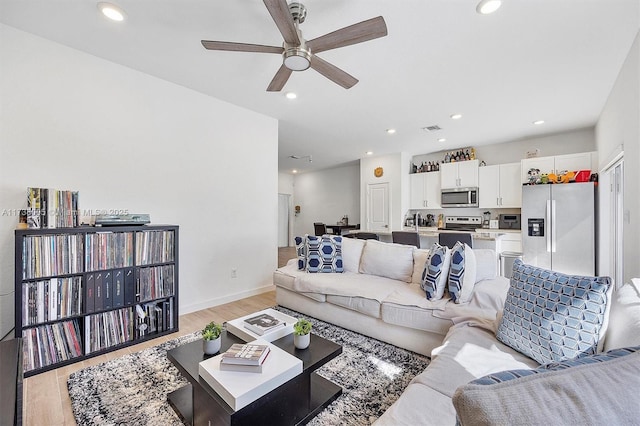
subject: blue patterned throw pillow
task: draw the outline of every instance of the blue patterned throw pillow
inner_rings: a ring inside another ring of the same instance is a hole
[[[342,255],[341,249],[342,243],[342,237],[326,235],[320,236],[314,236],[308,235],[306,239],[306,271],[312,273],[343,273],[343,268]]]
[[[452,300],[456,303],[466,303],[470,301],[475,283],[476,275],[476,260],[472,249],[467,245],[458,241],[451,250],[451,261],[448,278],[448,289]]]
[[[295,237],[294,239],[296,246],[296,254],[298,261],[298,270],[306,270],[306,235],[303,237]]]
[[[421,287],[425,292],[427,300],[438,300],[443,297],[445,288],[447,283],[447,279],[450,260],[450,250],[445,246],[441,246],[437,243],[434,243],[429,252],[422,275]]]
[[[521,260],[515,260],[513,273],[503,312],[496,335],[497,339],[542,364],[561,361],[596,352],[601,328],[603,324],[608,301],[607,292],[610,285],[610,277],[598,277],[572,276],[524,264]]]

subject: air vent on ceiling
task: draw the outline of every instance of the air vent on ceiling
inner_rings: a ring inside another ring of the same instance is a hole
[[[438,125],[430,125],[432,126],[428,126],[421,128],[425,131],[432,132],[441,130],[441,127]]]

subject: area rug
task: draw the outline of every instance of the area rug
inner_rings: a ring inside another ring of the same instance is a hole
[[[167,350],[198,339],[201,333],[196,332],[159,345],[72,373],[68,380],[68,389],[77,425],[182,425],[181,421],[166,401],[166,395],[188,383],[166,357]],[[281,307],[275,308],[297,318],[304,317],[313,323],[313,333],[343,345],[343,353],[318,370],[319,374],[343,387],[343,394],[310,422],[311,426],[330,425],[370,425],[397,399],[413,377],[423,371],[429,363],[429,359],[423,356]]]

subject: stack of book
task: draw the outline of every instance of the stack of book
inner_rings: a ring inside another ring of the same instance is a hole
[[[220,370],[225,371],[235,371],[261,373],[263,365],[270,351],[269,345],[249,344],[233,344],[222,356],[220,360]]]
[[[261,336],[276,329],[286,326],[286,323],[266,313],[263,313],[244,320],[244,327],[253,332]]]

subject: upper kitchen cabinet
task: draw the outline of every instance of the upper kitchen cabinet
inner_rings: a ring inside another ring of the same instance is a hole
[[[520,208],[522,197],[522,185],[520,181],[521,169],[520,163],[511,163],[481,167],[478,168],[479,182],[479,208]]]
[[[546,174],[553,173],[557,174],[563,171],[568,171],[591,170],[592,172],[597,169],[597,152],[586,152],[579,153],[545,157],[530,158],[521,160],[521,183],[528,183],[529,179],[528,173],[530,169],[538,169],[541,174]]]
[[[410,175],[410,209],[437,209],[441,208],[440,203],[440,172],[430,172],[426,173],[416,173]]]
[[[478,159],[458,162],[441,164],[440,171],[441,188],[445,189],[449,189],[461,187],[478,187]]]

